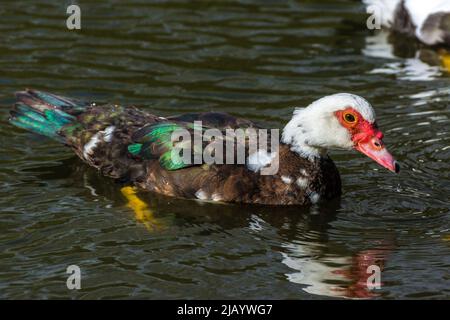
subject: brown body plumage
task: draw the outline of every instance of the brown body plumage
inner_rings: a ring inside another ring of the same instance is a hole
[[[34,91],[18,93],[20,105],[25,105],[46,115],[46,110],[62,110],[73,118],[72,122],[61,127],[54,133],[86,163],[96,168],[104,175],[147,190],[175,197],[199,199],[209,201],[265,204],[276,205],[303,205],[317,202],[318,199],[329,199],[341,194],[341,184],[338,170],[328,155],[310,160],[291,150],[290,146],[281,143],[279,150],[279,171],[273,175],[262,175],[249,169],[245,164],[202,164],[171,171],[163,168],[157,158],[147,159],[130,153],[127,147],[135,142],[134,137],[143,128],[160,123],[183,123],[201,120],[204,126],[221,129],[258,127],[255,123],[223,113],[214,112],[193,114],[164,118],[141,111],[134,107],[125,107],[110,105],[100,106],[75,102],[69,99]],[[12,112],[12,121],[20,120],[21,115],[16,105],[16,110]],[[50,98],[63,100],[62,105],[53,105]]]

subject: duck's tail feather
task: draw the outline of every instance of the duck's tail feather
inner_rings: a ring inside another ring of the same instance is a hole
[[[89,104],[39,91],[31,90],[27,90],[16,93],[18,101],[15,105],[14,109],[10,111],[10,117],[9,121],[14,125],[23,129],[46,136],[59,141],[64,142],[64,138],[59,134],[62,127],[77,123],[77,115],[83,112]]]

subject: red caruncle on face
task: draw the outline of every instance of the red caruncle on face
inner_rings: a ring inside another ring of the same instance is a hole
[[[400,170],[398,165],[390,153],[386,149],[382,140],[384,135],[378,128],[376,122],[371,123],[365,119],[358,111],[351,107],[348,107],[343,110],[339,110],[335,112],[335,115],[342,126],[348,130],[355,149],[371,158],[381,165],[392,171],[397,173]]]

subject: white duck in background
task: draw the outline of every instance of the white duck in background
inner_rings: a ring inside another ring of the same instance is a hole
[[[433,50],[426,47],[422,48],[412,41],[406,41],[397,37],[394,38],[387,30],[381,30],[374,34],[366,37],[366,43],[362,51],[365,56],[378,59],[383,59],[384,62],[376,65],[374,69],[369,73],[394,75],[398,80],[417,81],[432,81],[450,72],[450,55],[444,50]]]
[[[450,46],[450,0],[363,0],[363,3],[367,5],[368,12],[373,13],[382,26],[397,32],[414,36],[423,43],[427,45],[443,45]]]

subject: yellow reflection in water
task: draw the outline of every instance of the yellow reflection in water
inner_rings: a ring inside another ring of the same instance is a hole
[[[130,186],[121,188],[121,192],[128,201],[127,206],[133,210],[136,218],[139,222],[143,223],[148,230],[151,231],[161,230],[165,228],[165,225],[163,221],[155,217],[154,214],[147,204],[147,203],[140,199],[137,195],[137,189]]]
[[[439,53],[440,59],[441,57],[442,64],[446,71],[449,72],[450,72],[450,53],[445,50],[441,50]]]

